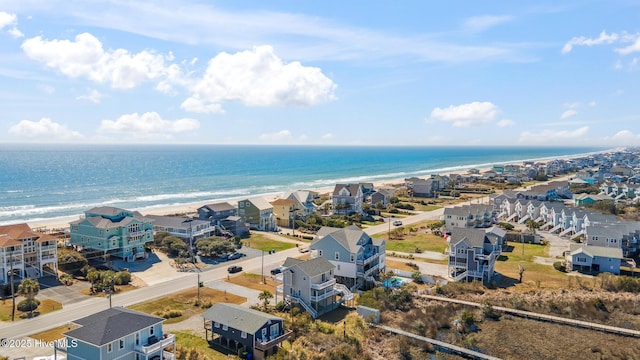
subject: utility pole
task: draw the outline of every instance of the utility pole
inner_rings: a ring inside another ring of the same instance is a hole
[[[262,250],[262,254],[261,261],[262,265],[261,266],[261,284],[263,284],[265,283],[264,278],[264,250]]]
[[[200,273],[197,273],[197,297],[198,303],[200,300],[200,289],[201,285],[200,280]]]
[[[16,308],[15,302],[14,283],[13,258],[15,247],[12,247],[12,249],[10,257],[10,273],[11,271],[10,279],[11,285],[12,305],[12,322],[14,321],[15,317],[15,306]]]

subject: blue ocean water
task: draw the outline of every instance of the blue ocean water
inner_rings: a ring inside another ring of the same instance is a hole
[[[42,220],[80,214],[94,206],[106,205],[147,211],[161,206],[196,203],[203,204],[218,200],[277,193],[289,190],[328,187],[340,182],[376,181],[437,173],[455,172],[472,167],[487,167],[495,164],[554,158],[570,155],[586,154],[605,151],[599,148],[471,147],[338,147],[178,145],[13,145],[0,145],[0,224]]]

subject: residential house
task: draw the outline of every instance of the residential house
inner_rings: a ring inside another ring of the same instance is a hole
[[[298,214],[298,210],[296,207],[296,203],[290,200],[286,199],[275,199],[277,200],[270,202],[273,207],[273,213],[275,214],[277,221],[277,225],[279,226],[291,228],[294,226],[294,222]]]
[[[571,243],[569,252],[567,250],[565,257],[567,269],[571,271],[575,271],[591,273],[608,272],[615,274],[620,274],[620,268],[623,257],[621,248],[613,247],[592,246],[581,244],[577,244]]]
[[[0,281],[4,283],[9,283],[12,271],[17,280],[25,277],[36,278],[44,276],[47,273],[57,276],[58,265],[57,252],[57,240],[54,236],[34,231],[25,223],[0,226]]]
[[[277,223],[275,214],[273,212],[273,207],[266,199],[257,196],[256,198],[246,199],[238,201],[238,215],[244,219],[249,224],[249,228],[261,231],[277,231]]]
[[[376,191],[373,183],[367,182],[361,182],[363,183],[359,183],[359,184],[362,188],[363,193],[365,197],[370,195],[374,192]]]
[[[70,223],[70,244],[85,249],[91,249],[122,258],[128,261],[132,261],[139,258],[146,258],[145,244],[153,241],[153,227],[152,220],[135,211],[131,211],[118,208],[106,207],[97,207],[85,212],[85,217]]]
[[[593,204],[598,201],[607,201],[613,203],[614,199],[610,195],[602,194],[595,194],[597,195],[583,193],[581,194],[574,195],[573,200],[575,206],[584,206]]]
[[[360,184],[336,184],[332,196],[332,202],[333,214],[338,215],[349,215],[354,213],[363,214],[363,210],[362,207],[364,199],[364,193]]]
[[[456,227],[469,228],[483,228],[492,226],[496,221],[496,212],[492,205],[473,204],[469,205],[457,206],[444,209],[443,218],[445,222],[445,229],[449,231]]]
[[[244,219],[238,216],[238,209],[234,206],[227,202],[221,202],[219,203],[208,204],[198,208],[198,218],[202,220],[209,220],[215,227],[215,234],[222,236],[241,236],[249,233],[249,230]]]
[[[215,227],[209,220],[203,220],[170,216],[148,215],[146,217],[153,220],[154,233],[165,232],[172,236],[180,238],[186,241],[194,241],[204,237],[215,235]]]
[[[346,285],[350,290],[360,289],[375,282],[375,278],[381,272],[386,271],[386,242],[382,239],[378,239],[374,242],[371,237],[354,225],[344,228],[322,227],[317,234],[318,238],[311,243],[310,247],[312,251],[311,258],[324,257],[337,267],[334,272],[337,282]]]
[[[289,192],[284,194],[283,198],[295,202],[295,209],[300,212],[303,218],[316,212],[316,205],[313,201],[320,196],[316,191],[302,190],[296,190],[298,191]]]
[[[74,321],[72,323],[75,329],[65,332],[63,340],[54,342],[55,359],[58,353],[65,354],[68,360],[109,360],[113,359],[134,360],[167,359],[175,359],[175,335],[163,332],[162,324],[166,319],[119,307],[114,307]]]
[[[449,245],[448,271],[453,281],[481,279],[484,283],[488,283],[493,279],[494,275],[495,261],[500,255],[506,232],[496,227],[492,227],[487,229],[465,228],[454,228],[451,233],[448,239]]]
[[[259,311],[228,303],[215,303],[202,315],[205,320],[205,336],[206,340],[233,351],[240,357],[244,353],[251,354],[253,359],[260,360],[276,353],[279,345],[291,336],[292,331],[285,329],[283,318]],[[208,338],[211,332],[211,339]]]
[[[292,258],[287,258],[283,265],[285,269],[275,278],[282,281],[282,285],[277,287],[276,293],[276,297],[281,293],[288,302],[299,305],[308,312],[314,319],[335,309],[343,302],[353,300],[353,295],[346,286],[337,283],[334,277],[335,266],[324,257],[317,257],[309,260],[303,260]],[[341,295],[338,301],[336,299],[339,294]]]
[[[374,208],[381,206],[382,208],[386,208],[390,203],[390,199],[393,195],[393,191],[391,190],[381,189],[377,191],[376,191],[371,194],[371,206]]]

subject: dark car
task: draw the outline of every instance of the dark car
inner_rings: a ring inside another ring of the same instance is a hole
[[[232,266],[228,267],[228,272],[231,273],[236,273],[241,271],[244,269],[240,266]]]
[[[233,253],[235,254],[231,254],[228,258],[228,260],[233,260],[240,259],[245,254],[237,253]]]
[[[279,266],[279,267],[273,269],[269,272],[273,275],[276,275],[281,273],[284,268],[283,266]]]

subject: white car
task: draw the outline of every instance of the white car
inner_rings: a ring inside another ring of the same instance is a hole
[[[393,222],[393,225],[396,226],[400,226],[402,225],[402,221],[398,220],[397,220]]]

